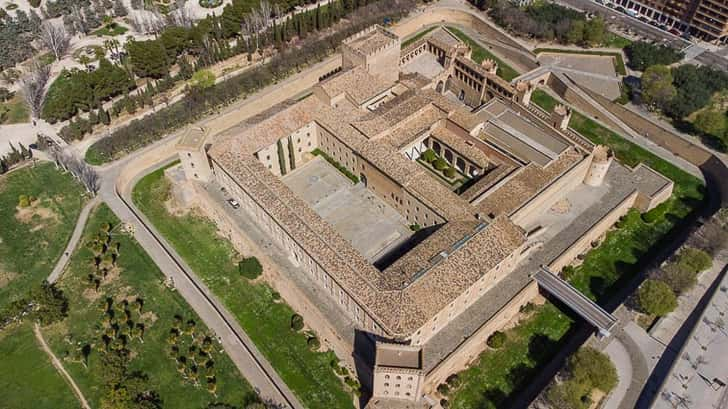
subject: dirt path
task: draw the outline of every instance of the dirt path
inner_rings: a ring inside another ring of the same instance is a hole
[[[41,332],[38,324],[37,323],[32,327],[36,338],[40,344],[43,350],[51,360],[52,364],[71,387],[79,402],[84,409],[91,409],[91,408],[81,391],[56,356],[55,356],[46,343]]]

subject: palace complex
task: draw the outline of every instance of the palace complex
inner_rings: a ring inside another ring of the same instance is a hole
[[[472,61],[470,48],[444,27],[437,27],[402,49],[399,37],[376,25],[347,39],[341,46],[341,70],[320,81],[306,97],[280,105],[217,135],[206,135],[203,129],[190,129],[177,146],[187,179],[211,191],[221,191],[238,202],[240,210],[221,205],[226,213],[237,213],[254,222],[290,259],[307,285],[297,285],[326,321],[315,325],[328,327],[348,350],[337,347],[336,352],[354,357],[361,382],[371,390],[370,407],[417,407],[423,396],[485,349],[485,338],[519,315],[519,308],[538,297],[539,286],[532,276],[542,265],[558,272],[592,247],[614,223],[632,207],[644,213],[670,197],[673,182],[643,164],[631,169],[619,163],[605,146],[596,146],[567,127],[571,112],[561,105],[549,114],[529,103],[535,84],[527,82],[510,83],[497,76],[498,65],[492,60]],[[224,232],[239,228],[227,217],[214,217]]]

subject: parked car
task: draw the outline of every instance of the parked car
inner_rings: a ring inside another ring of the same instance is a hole
[[[674,28],[673,28],[668,31],[668,32],[674,35],[679,36],[682,34],[680,31]]]
[[[232,208],[237,209],[241,206],[240,205],[236,200],[231,198],[226,201],[229,203]]]

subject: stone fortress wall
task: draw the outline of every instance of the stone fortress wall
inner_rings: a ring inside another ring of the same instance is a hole
[[[255,153],[257,160],[274,175],[280,176],[302,165],[311,151],[319,148],[362,180],[368,188],[404,216],[408,222],[428,227],[447,223],[445,216],[421,200],[349,145],[347,141],[319,123],[310,122]],[[387,339],[387,334],[380,326],[367,305],[361,303],[321,265],[311,249],[303,245],[270,214],[270,207],[277,204],[242,187],[223,165],[214,158],[208,158],[204,144],[180,147],[180,158],[189,179],[199,179],[200,169],[210,169],[215,182],[238,200],[243,211],[284,250],[290,254],[290,258],[339,308],[360,330]],[[391,389],[382,376],[393,376],[403,368],[374,367],[374,397],[391,398],[396,391],[398,399],[418,400],[422,390],[431,390],[449,374],[461,369],[485,347],[482,340],[516,316],[521,306],[533,299],[539,291],[534,281],[513,296],[506,305],[479,328],[472,338],[461,344],[427,375],[418,368],[406,368],[406,374],[414,370],[418,379],[412,379],[415,393]],[[524,243],[461,293],[452,303],[435,314],[407,339],[408,348],[423,345],[513,271],[525,254],[527,247]],[[594,155],[588,153],[534,194],[531,198],[508,215],[518,226],[528,225],[567,193],[587,180],[598,185],[601,174],[606,172],[603,161],[593,162]],[[456,57],[448,67],[451,71],[459,67],[479,76],[475,82],[472,77],[451,80],[439,92],[452,92],[468,88],[468,97],[462,96],[461,101],[477,106],[492,98],[505,97],[513,103],[528,105],[531,87],[512,86],[494,77],[496,67],[477,66],[462,57],[460,67]],[[672,185],[650,195],[642,195],[636,192],[617,206],[568,249],[561,254],[551,267],[557,270],[568,264],[596,238],[600,236],[632,206],[646,211],[670,196]],[[372,73],[392,72],[391,62],[400,63],[399,40],[386,41],[369,53],[347,45],[374,30],[368,30],[345,42],[342,48],[342,65],[350,69],[363,66]],[[335,341],[334,350],[345,359],[351,356],[354,346],[332,326],[325,323],[314,324],[318,333]],[[232,232],[238,229],[219,207],[202,205],[221,229],[239,245],[243,242]],[[315,299],[292,305],[310,322],[327,319],[316,306]],[[298,300],[307,298],[287,283],[274,283],[284,297]]]

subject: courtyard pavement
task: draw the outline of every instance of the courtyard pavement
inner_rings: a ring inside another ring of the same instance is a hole
[[[405,219],[394,209],[360,183],[355,185],[347,178],[321,157],[316,157],[282,178],[283,182],[298,196],[306,202],[347,241],[370,262],[375,262],[379,257],[409,238],[412,234]]]

